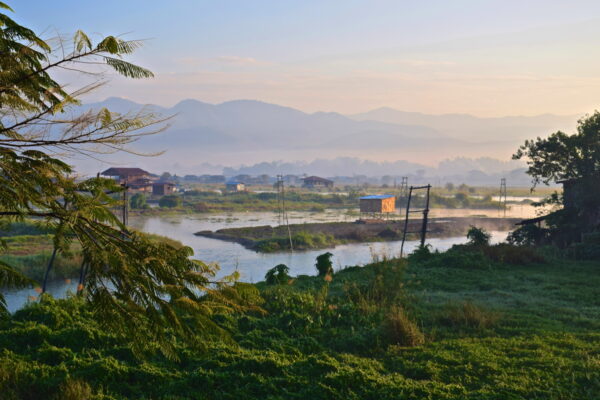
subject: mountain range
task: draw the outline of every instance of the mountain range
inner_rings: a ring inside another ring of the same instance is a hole
[[[206,162],[233,165],[279,160],[308,160],[318,158],[353,157],[375,160],[405,160],[421,164],[432,165],[444,159],[461,156],[472,157],[492,157],[507,160],[523,140],[559,130],[572,131],[577,116],[542,115],[527,117],[484,118],[461,114],[433,115],[400,111],[389,108],[382,108],[359,114],[347,115],[331,112],[306,113],[292,108],[253,100],[238,100],[215,104],[190,99],[181,101],[172,107],[139,104],[125,99],[112,97],[101,102],[84,105],[83,109],[106,107],[112,111],[122,113],[135,112],[143,108],[164,117],[170,117],[168,129],[161,133],[142,138],[135,148],[144,151],[168,151],[154,162],[191,167]]]

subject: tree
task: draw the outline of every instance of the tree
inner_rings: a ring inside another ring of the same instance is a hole
[[[479,247],[484,246],[488,246],[490,243],[491,235],[487,231],[482,228],[478,228],[474,226],[471,226],[467,233],[468,244]]]
[[[334,254],[327,252],[317,256],[316,261],[315,267],[317,268],[319,276],[324,276],[333,274],[333,266],[331,258]]]
[[[545,138],[538,138],[534,140],[527,140],[512,157],[516,160],[526,158],[528,167],[527,173],[533,178],[533,188],[540,183],[548,184],[562,180],[587,177],[600,173],[600,112],[596,111],[591,115],[579,120],[576,134],[571,135],[558,131]]]
[[[265,279],[266,283],[270,285],[274,285],[287,284],[291,278],[289,275],[289,268],[284,264],[279,264],[268,271],[266,275],[265,274]]]
[[[148,205],[146,201],[146,196],[142,193],[135,193],[130,199],[130,207],[133,209],[144,209],[148,207]]]
[[[176,195],[167,195],[162,197],[159,201],[159,206],[162,208],[175,208],[181,206],[182,202],[182,198]]]
[[[140,137],[160,131],[156,116],[142,111],[134,114],[117,114],[105,109],[80,113],[72,106],[79,104],[78,96],[103,84],[102,72],[88,69],[106,67],[128,78],[150,78],[153,73],[122,59],[142,45],[140,41],[128,41],[112,36],[106,37],[94,44],[85,33],[78,31],[71,42],[60,40],[54,48],[29,29],[18,24],[7,15],[0,12],[0,221],[4,224],[33,217],[54,231],[55,252],[67,252],[74,241],[80,245],[83,259],[79,293],[85,297],[98,320],[116,333],[133,338],[134,351],[157,344],[167,356],[174,356],[172,337],[190,338],[193,331],[218,329],[209,317],[216,309],[232,310],[239,306],[240,300],[230,283],[236,276],[214,281],[215,268],[190,258],[192,251],[188,247],[179,248],[149,240],[146,236],[127,229],[110,210],[122,205],[113,193],[124,190],[110,179],[95,178],[79,181],[72,176],[72,168],[56,155],[82,154],[86,155],[119,151],[136,152],[127,146]],[[52,72],[60,70],[85,72],[84,77],[91,76],[94,81],[72,92],[52,78]],[[0,287],[13,287],[26,285],[31,282],[5,263],[0,263]],[[0,293],[0,312],[6,311],[4,300]],[[0,10],[13,11],[5,4],[0,2]],[[193,318],[181,318],[192,312]]]

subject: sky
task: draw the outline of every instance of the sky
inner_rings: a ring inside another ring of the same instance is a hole
[[[293,107],[307,112],[334,111],[349,114],[385,107],[428,113],[464,113],[482,116],[557,114],[582,114],[600,108],[600,1],[484,0],[423,1],[385,0],[270,0],[171,0],[167,2],[134,0],[75,1],[71,0],[8,0],[16,20],[46,37],[83,30],[95,38],[111,34],[130,39],[146,39],[145,47],[129,59],[156,72],[156,78],[134,82],[116,77],[106,86],[88,97],[89,102],[115,95],[139,102],[170,106],[186,98],[216,103],[237,99],[253,99]]]

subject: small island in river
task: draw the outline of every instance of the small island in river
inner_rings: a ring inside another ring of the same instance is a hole
[[[287,225],[274,226],[267,225],[261,226],[219,229],[215,231],[198,231],[194,235],[238,243],[249,249],[259,252],[273,252],[290,250],[290,235],[295,250],[303,250],[333,247],[339,244],[387,241],[397,241],[402,239],[404,228],[404,220],[371,220],[373,221],[338,222],[290,224],[288,229]],[[451,218],[433,218],[428,220],[427,237],[446,237],[461,236],[465,234],[472,225],[492,231],[511,231],[520,219],[510,218],[468,217],[453,217]],[[415,240],[419,238],[422,225],[422,219],[409,220],[407,231],[407,240]]]

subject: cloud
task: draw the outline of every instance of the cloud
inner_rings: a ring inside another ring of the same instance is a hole
[[[208,58],[198,57],[185,57],[177,60],[179,64],[196,67],[201,66],[238,66],[242,67],[249,66],[265,66],[272,65],[272,63],[264,60],[257,60],[256,58],[231,55],[223,55],[225,56],[220,56]]]

